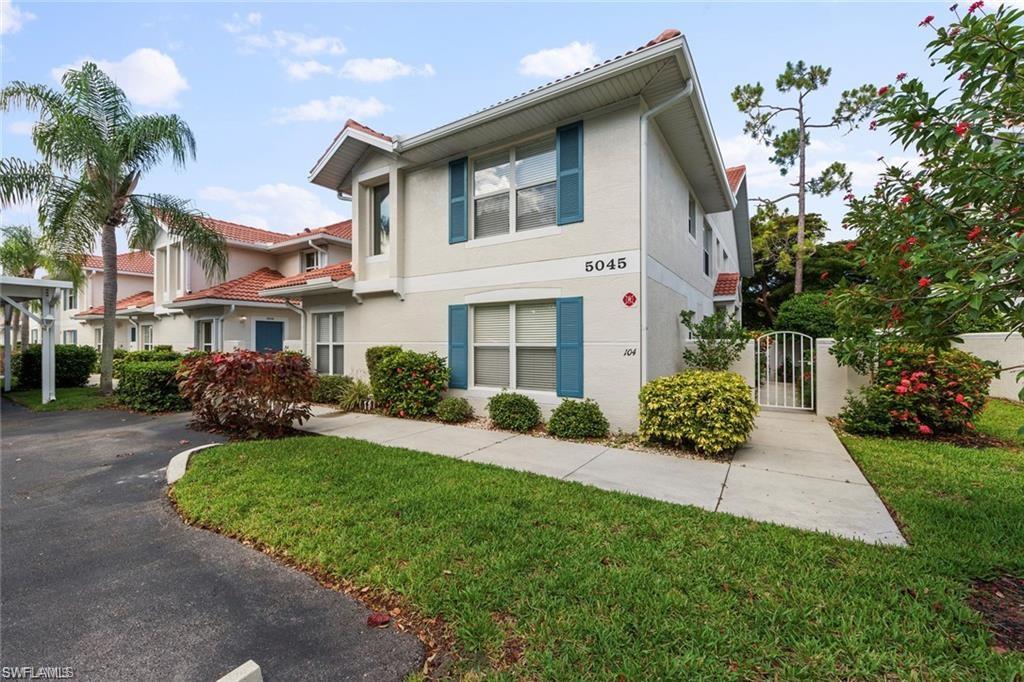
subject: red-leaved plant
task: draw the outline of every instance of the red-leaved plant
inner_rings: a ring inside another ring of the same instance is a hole
[[[202,425],[240,438],[280,437],[297,421],[301,423],[311,417],[310,401],[317,380],[306,357],[295,352],[262,353],[245,349],[229,353],[193,354],[182,360],[177,376],[181,394],[191,402],[195,420]]]

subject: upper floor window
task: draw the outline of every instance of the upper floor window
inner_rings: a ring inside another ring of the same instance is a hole
[[[322,267],[321,260],[321,252],[314,250],[312,251],[307,251],[302,253],[302,269],[304,273]]]
[[[372,228],[373,232],[372,239],[372,255],[383,255],[388,253],[390,226],[389,184],[382,184],[372,188]]]
[[[696,239],[696,203],[694,198],[691,194],[688,198],[688,229],[690,236]]]
[[[64,291],[63,302],[63,310],[72,310],[77,309],[77,290],[73,289]]]
[[[65,330],[62,335],[64,344],[77,345],[77,330]]]
[[[556,225],[556,164],[555,141],[553,137],[520,146],[475,160],[473,164],[473,237],[480,238]]]
[[[713,256],[712,245],[713,234],[710,226],[705,222],[703,237],[703,271],[705,275],[710,277],[712,274],[713,264],[712,260]]]

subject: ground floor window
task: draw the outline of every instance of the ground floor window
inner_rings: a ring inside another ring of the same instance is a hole
[[[344,336],[344,314],[340,312],[314,314],[315,346],[315,368],[318,374],[344,374],[344,348],[343,344]]]
[[[30,329],[30,344],[39,344],[39,329]]]
[[[195,321],[195,348],[202,351],[211,352],[214,350],[213,330],[213,319],[206,319]]]
[[[153,325],[141,325],[142,343],[142,350],[152,350],[153,346]]]
[[[62,335],[62,339],[64,344],[73,345],[77,345],[77,330],[65,330]]]
[[[101,350],[102,346],[102,327],[94,328],[94,346],[97,350]]]
[[[552,392],[556,391],[556,306],[554,301],[475,306],[473,310],[473,344],[474,382],[476,386]]]
[[[133,350],[137,340],[137,329],[135,325],[131,325],[129,328],[129,342]]]

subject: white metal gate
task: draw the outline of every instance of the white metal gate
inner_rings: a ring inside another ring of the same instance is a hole
[[[774,331],[758,337],[755,342],[755,393],[758,404],[765,407],[814,411],[815,407],[815,346],[813,337],[798,332],[786,331]]]

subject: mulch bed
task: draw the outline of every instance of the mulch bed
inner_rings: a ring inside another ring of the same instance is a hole
[[[1004,575],[991,580],[974,582],[974,591],[967,603],[980,613],[996,641],[996,648],[1004,651],[1009,650],[1024,651],[1024,578]]]

